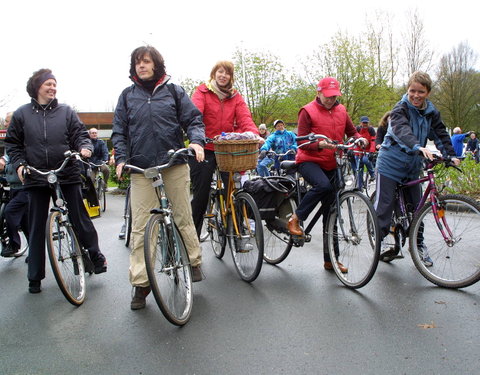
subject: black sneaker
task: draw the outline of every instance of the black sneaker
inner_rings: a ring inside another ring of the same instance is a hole
[[[93,260],[92,258],[92,261],[94,265],[94,272],[95,274],[99,274],[103,273],[107,271],[107,262],[103,254],[99,253]]]
[[[29,281],[29,292],[33,294],[40,293],[41,291],[41,281],[39,280],[33,280]]]
[[[1,256],[4,257],[14,257],[14,256],[18,251],[18,249],[14,249],[11,245],[11,244],[6,245],[8,246],[3,246],[1,253]]]

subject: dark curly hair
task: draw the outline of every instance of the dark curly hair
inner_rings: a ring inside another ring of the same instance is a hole
[[[44,68],[37,71],[36,70],[27,82],[26,89],[27,92],[31,98],[37,99],[38,91],[40,87],[47,79],[52,78],[56,80],[53,74],[51,69]]]
[[[165,63],[163,58],[159,51],[152,46],[147,45],[139,47],[134,50],[131,55],[130,72],[130,78],[137,77],[135,66],[145,55],[149,55],[152,60],[154,64],[154,80],[157,80],[164,76],[166,73]]]

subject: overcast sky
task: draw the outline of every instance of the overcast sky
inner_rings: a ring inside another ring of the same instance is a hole
[[[2,23],[0,36],[2,81],[0,85],[0,117],[29,101],[25,88],[27,80],[35,70],[46,67],[52,69],[57,78],[57,98],[81,111],[109,111],[113,109],[122,89],[131,84],[128,75],[130,54],[134,48],[146,43],[154,45],[162,54],[173,83],[188,77],[194,79],[206,79],[215,62],[222,59],[231,59],[234,50],[241,46],[250,51],[268,51],[280,57],[285,66],[290,67],[298,60],[310,54],[340,30],[358,35],[370,17],[375,20],[374,11],[386,11],[391,16],[397,35],[405,24],[407,11],[417,10],[424,24],[425,33],[433,49],[439,53],[448,53],[461,42],[466,41],[475,52],[480,53],[480,38],[478,12],[471,1],[459,0],[453,3],[444,3],[432,0],[415,1],[407,0],[393,2],[382,0],[307,1],[299,0],[286,2],[269,0],[216,1],[210,0],[155,0],[125,1],[85,0],[81,1],[65,0],[42,1],[2,0],[0,6]]]

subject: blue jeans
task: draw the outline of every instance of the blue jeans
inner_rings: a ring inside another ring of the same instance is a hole
[[[273,163],[275,161],[274,160],[268,157],[266,157],[264,158],[258,162],[257,167],[257,171],[259,175],[263,177],[270,176],[269,167],[269,165]]]
[[[358,165],[357,187],[357,188],[361,189],[363,186],[363,180],[364,166],[366,166],[369,174],[372,179],[374,178],[374,168],[372,162],[367,158],[369,157],[365,155],[360,158],[361,157],[357,156],[355,158],[356,163],[360,163]],[[355,167],[354,171],[357,171],[356,166]]]

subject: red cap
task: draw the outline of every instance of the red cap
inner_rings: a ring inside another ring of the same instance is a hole
[[[321,79],[317,86],[317,91],[320,91],[325,97],[340,96],[342,95],[340,91],[340,84],[335,78],[329,77],[328,77]]]

